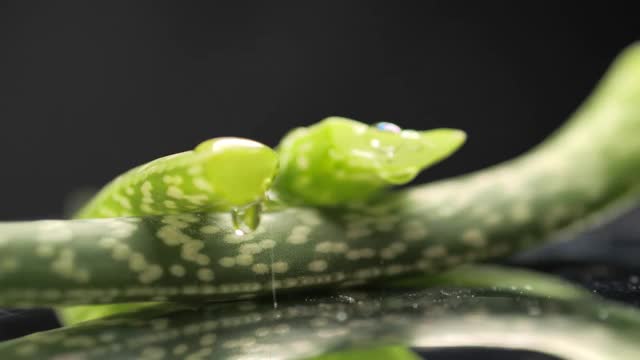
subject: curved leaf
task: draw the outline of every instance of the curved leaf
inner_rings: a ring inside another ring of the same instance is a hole
[[[417,347],[484,346],[533,350],[572,359],[609,359],[611,354],[616,354],[616,359],[637,359],[640,354],[636,342],[640,332],[640,315],[638,311],[592,298],[571,301],[520,296],[491,290],[469,290],[448,288],[425,290],[392,290],[341,292],[331,295],[288,296],[281,298],[276,309],[270,299],[205,305],[179,309],[166,305],[34,335],[0,344],[0,357],[15,359],[47,358],[56,359],[168,358],[203,359],[301,359],[329,352],[402,344]]]

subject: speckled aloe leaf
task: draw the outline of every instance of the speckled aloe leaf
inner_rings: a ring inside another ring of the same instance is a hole
[[[636,310],[588,296],[578,299],[567,300],[539,297],[534,293],[525,296],[506,290],[445,288],[427,289],[366,289],[336,292],[331,294],[314,293],[281,295],[276,309],[270,297],[253,300],[185,306],[163,305],[29,336],[0,344],[0,358],[15,359],[49,358],[54,359],[149,359],[172,358],[197,359],[303,359],[330,353],[336,354],[321,359],[346,360],[367,352],[370,347],[391,346],[383,350],[395,353],[400,345],[419,347],[476,346],[528,349],[551,354],[568,359],[608,359],[610,354],[616,354],[616,359],[637,359],[640,354],[635,342],[640,334],[640,314]],[[545,283],[545,278],[537,279],[530,273],[529,282]]]
[[[75,218],[108,218],[122,216],[164,215],[168,214],[202,212],[222,212],[262,201],[265,193],[270,186],[278,168],[278,155],[267,146],[252,140],[241,138],[225,137],[207,140],[198,145],[195,149],[159,158],[134,168],[117,177],[108,184],[75,214]]]

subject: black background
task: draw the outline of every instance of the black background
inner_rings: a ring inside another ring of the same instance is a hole
[[[543,139],[566,119],[590,91],[617,53],[640,36],[640,27],[633,3],[541,2],[383,1],[280,1],[230,2],[54,1],[0,1],[0,220],[63,217],[63,204],[71,193],[83,187],[98,187],[120,172],[160,156],[189,149],[207,138],[232,135],[252,138],[273,146],[292,127],[310,124],[330,115],[342,115],[366,122],[391,121],[408,128],[458,127],[469,133],[469,143],[454,157],[419,177],[420,182],[471,171],[516,156]],[[50,313],[34,313],[4,321],[3,339],[56,324]],[[629,221],[637,224],[637,214]]]
[[[77,188],[99,186],[129,168],[160,156],[189,149],[207,138],[231,135],[252,138],[274,146],[291,127],[310,124],[330,115],[342,115],[366,122],[391,121],[408,128],[458,127],[467,131],[470,139],[462,151],[420,178],[419,182],[474,170],[522,153],[560,125],[589,92],[615,55],[640,35],[637,13],[628,6],[599,3],[442,2],[306,1],[207,2],[73,1],[24,1],[0,2],[0,220],[61,217],[65,198]]]

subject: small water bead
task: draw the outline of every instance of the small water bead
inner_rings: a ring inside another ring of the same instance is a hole
[[[401,133],[402,129],[398,126],[395,124],[387,122],[378,122],[372,126],[381,131],[388,132],[397,133]]]

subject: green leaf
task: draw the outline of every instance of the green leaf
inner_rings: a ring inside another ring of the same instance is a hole
[[[342,291],[331,294],[310,293],[293,296],[281,295],[276,309],[270,297],[249,301],[183,306],[167,304],[28,336],[0,344],[0,359],[99,359],[130,358],[143,359],[168,358],[201,359],[207,358],[280,359],[302,359],[334,353],[326,359],[348,359],[360,354],[375,355],[373,348],[386,351],[392,355],[409,355],[398,346],[426,347],[483,346],[523,349],[546,353],[565,358],[582,358],[585,353],[595,359],[608,358],[612,353],[620,360],[636,360],[640,355],[636,340],[640,335],[640,314],[637,310],[593,297],[570,300],[529,297],[491,289],[475,290],[449,288]]]
[[[441,287],[445,286],[477,289],[490,288],[497,291],[504,291],[513,292],[517,294],[570,300],[587,298],[595,296],[583,288],[566,282],[556,277],[523,269],[493,265],[468,264],[434,275],[409,277],[390,281],[381,286],[389,286],[405,288],[428,287]]]
[[[227,211],[261,201],[270,187],[278,166],[278,157],[274,150],[253,140],[238,138],[223,137],[208,140],[197,146],[195,150],[183,152],[159,158],[134,168],[117,177],[109,183],[74,216],[78,218],[105,218],[123,216],[164,215],[177,213],[218,212]]]

